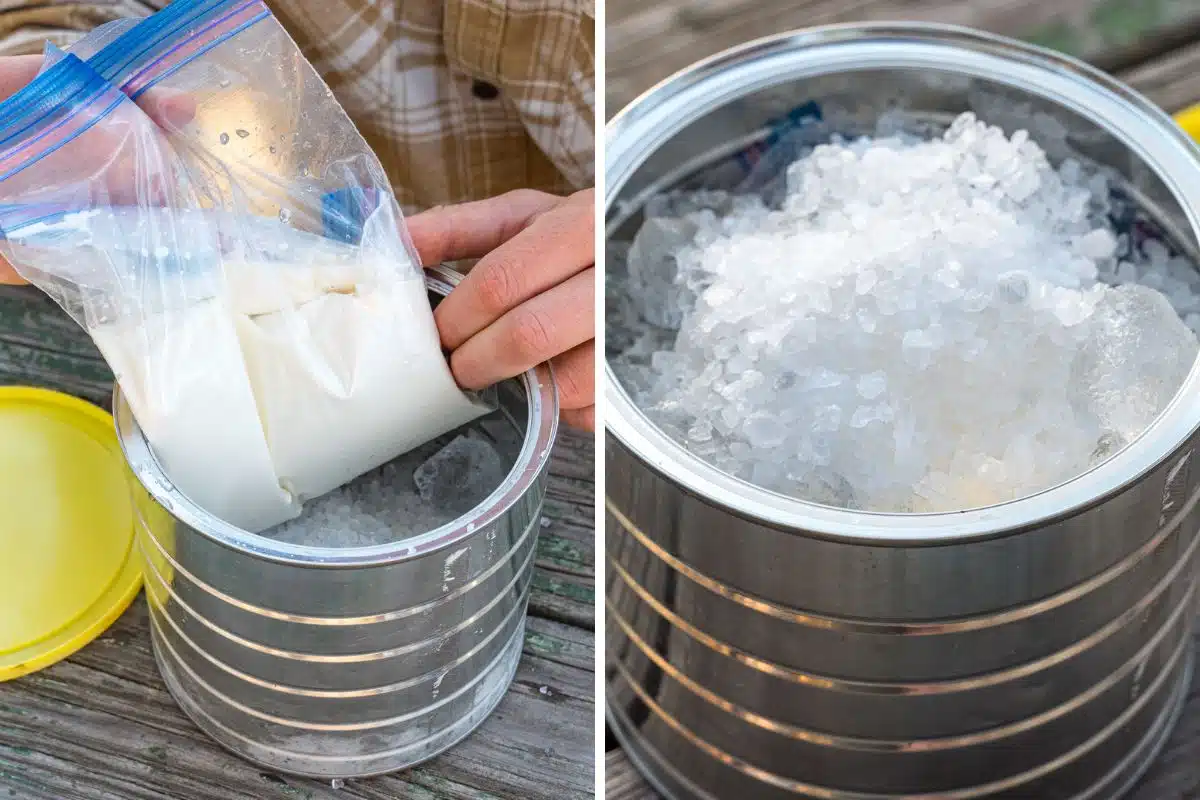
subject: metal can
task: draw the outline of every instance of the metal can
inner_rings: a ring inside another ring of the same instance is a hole
[[[207,514],[172,487],[118,390],[114,403],[117,432],[131,471],[147,493],[137,492],[138,546],[142,551],[154,651],[162,675],[175,700],[199,727],[236,754],[280,772],[330,779],[358,777],[394,771],[431,758],[465,737],[491,713],[509,687],[520,657],[549,458],[557,428],[557,396],[548,367],[542,366],[497,386],[501,419],[523,441],[505,482],[471,512],[439,528],[389,544],[349,549],[316,548],[284,543],[237,529]],[[425,280],[433,298],[447,295],[455,282],[454,272],[429,270]]]
[[[878,514],[828,508],[765,491],[720,472],[668,437],[636,407],[609,365],[606,378],[607,713],[611,727],[635,764],[669,798],[1058,798],[1115,798],[1131,787],[1167,739],[1190,685],[1200,473],[1194,466],[1200,410],[1200,376],[1194,368],[1173,403],[1139,439],[1109,461],[1053,489],[1003,505],[949,514]],[[956,27],[905,24],[820,27],[759,40],[710,58],[656,86],[613,119],[607,130],[607,240],[628,241],[648,197],[670,188],[738,184],[805,109],[838,107],[840,125],[868,132],[890,108],[942,125],[967,110],[1010,131],[1028,127],[1053,160],[1074,153],[1116,171],[1138,219],[1195,260],[1200,186],[1196,148],[1166,115],[1124,85],[1077,61],[1013,41]]]

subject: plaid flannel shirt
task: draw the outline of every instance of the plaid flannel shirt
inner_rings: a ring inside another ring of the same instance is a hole
[[[269,6],[327,82],[382,162],[406,211],[492,196],[520,187],[562,193],[591,186],[594,178],[594,0],[266,0]],[[159,0],[0,0],[0,56],[40,52],[47,39],[64,48],[95,26],[117,18],[150,14],[164,4]]]

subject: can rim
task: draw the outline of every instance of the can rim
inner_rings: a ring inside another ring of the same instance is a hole
[[[545,469],[557,434],[559,411],[557,390],[550,364],[541,364],[511,380],[520,380],[525,390],[528,411],[522,449],[504,481],[483,501],[467,513],[439,527],[399,541],[366,547],[328,548],[287,543],[241,529],[206,512],[172,485],[117,386],[114,390],[113,405],[117,438],[133,475],[159,505],[196,532],[220,544],[264,560],[305,567],[354,568],[385,565],[417,559],[474,536],[499,519],[523,497]],[[440,266],[425,269],[425,283],[429,290],[446,296],[462,277],[450,268]]]
[[[605,214],[618,212],[617,194],[646,159],[680,130],[709,112],[751,92],[807,76],[885,68],[929,69],[993,81],[1029,92],[1068,108],[1116,137],[1154,171],[1185,211],[1193,236],[1200,237],[1200,151],[1169,116],[1136,91],[1094,67],[1051,50],[961,26],[888,22],[824,26],[770,35],[718,53],[658,83],[616,114],[606,127]],[[1110,460],[1058,485],[1019,499],[972,510],[932,513],[863,512],[829,507],[773,492],[728,475],[686,449],[651,422],[630,398],[605,359],[606,432],[650,469],[705,501],[754,521],[831,538],[885,544],[934,544],[1002,535],[1077,514],[1124,490],[1178,452],[1172,471],[1180,469],[1193,453],[1184,446],[1200,424],[1200,358],[1162,414],[1138,437]]]

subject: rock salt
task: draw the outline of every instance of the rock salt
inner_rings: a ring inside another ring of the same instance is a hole
[[[817,147],[787,169],[787,190],[778,205],[712,192],[655,199],[629,252],[627,281],[609,321],[633,329],[609,338],[622,343],[613,364],[640,406],[670,435],[723,470],[774,491],[843,507],[902,512],[942,511],[984,506],[1025,496],[1072,478],[1129,443],[1163,410],[1193,365],[1200,328],[1200,272],[1153,239],[1134,249],[1108,222],[1108,179],[1070,159],[1055,168],[1027,134],[1006,135],[965,113],[940,136],[925,140],[896,136],[839,140]]]

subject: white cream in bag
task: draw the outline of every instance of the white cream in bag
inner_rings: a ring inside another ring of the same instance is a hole
[[[296,233],[304,263],[225,261],[223,286],[214,296],[140,321],[98,325],[89,331],[113,370],[133,412],[165,470],[178,489],[209,512],[244,529],[257,532],[299,515],[303,502],[319,496],[410,449],[484,414],[490,408],[457,388],[441,349],[423,279],[372,262],[354,249]]]
[[[335,97],[275,18],[260,3],[181,1],[115,37],[93,37],[86,64],[75,54],[53,54],[40,74],[3,104],[8,116],[0,117],[0,249],[20,274],[49,295],[94,337],[166,473],[181,491],[212,514],[254,532],[297,516],[303,503],[487,410],[456,388],[440,348],[419,265],[388,176]]]

